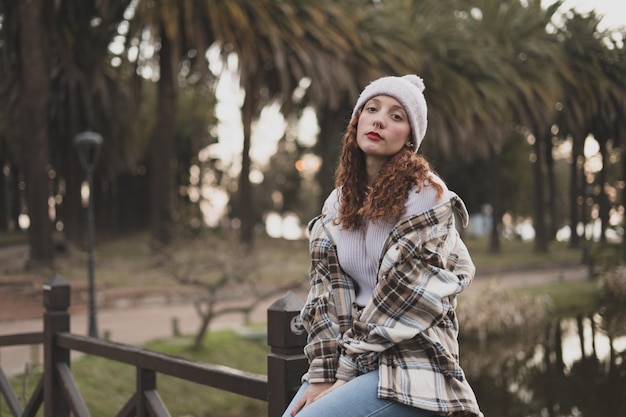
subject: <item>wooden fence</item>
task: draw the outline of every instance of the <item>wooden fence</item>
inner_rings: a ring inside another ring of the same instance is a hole
[[[165,417],[170,415],[157,390],[157,375],[161,374],[268,402],[268,417],[278,417],[284,411],[300,383],[300,378],[308,366],[302,350],[306,337],[296,319],[302,304],[293,293],[289,292],[272,304],[267,310],[268,343],[271,348],[268,358],[268,375],[251,373],[219,365],[198,362],[151,351],[138,347],[70,333],[70,285],[58,274],[46,282],[43,287],[44,319],[43,332],[0,336],[0,347],[43,344],[43,374],[29,400],[23,407],[0,366],[0,394],[5,400],[11,415],[15,417],[34,417],[43,405],[44,417],[89,417],[90,413],[74,381],[70,364],[70,351],[77,351],[132,365],[136,368],[135,388],[125,405],[117,412],[116,417]]]

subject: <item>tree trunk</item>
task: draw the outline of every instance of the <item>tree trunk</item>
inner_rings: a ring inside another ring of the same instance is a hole
[[[89,127],[89,122],[85,125],[81,126],[80,118],[78,114],[78,109],[82,107],[77,89],[72,77],[69,77],[67,97],[68,102],[67,109],[67,130],[70,136],[58,142],[63,144],[65,150],[60,157],[62,161],[63,175],[66,183],[64,199],[64,204],[61,205],[59,216],[63,222],[64,226],[64,235],[67,240],[77,244],[85,241],[86,235],[85,231],[86,217],[86,210],[82,205],[81,187],[86,178],[86,174],[80,165],[78,155],[78,151],[74,143],[74,136],[78,133],[80,129]]]
[[[6,153],[5,139],[0,135],[0,170],[2,170],[0,173],[0,231],[4,232],[8,231],[9,227],[8,216],[9,196],[8,187],[8,179],[6,174],[5,176],[4,167],[8,164]]]
[[[49,82],[47,76],[47,68],[44,52],[43,28],[44,2],[33,0],[23,0],[19,2],[20,24],[20,40],[21,88],[19,100],[20,110],[21,156],[26,189],[26,196],[30,225],[28,235],[30,254],[30,262],[39,265],[51,265],[53,261],[52,226],[48,214],[49,182],[48,171],[49,161],[47,119],[47,110],[49,94]]]
[[[534,251],[540,253],[544,253],[548,251],[548,246],[547,242],[545,218],[544,193],[543,157],[542,144],[544,141],[544,135],[536,136],[534,147],[536,158],[533,168],[534,176],[534,218],[535,240]]]
[[[597,177],[597,181],[600,187],[598,196],[599,214],[600,221],[601,223],[600,242],[606,243],[606,231],[609,225],[609,201],[606,193],[607,173],[609,162],[607,156],[607,146],[606,139],[602,138],[603,139],[598,139],[600,156],[602,161],[602,167]]]
[[[492,150],[490,158],[490,165],[493,170],[490,180],[491,186],[490,199],[492,208],[491,213],[492,221],[492,225],[490,233],[489,246],[489,253],[496,254],[501,252],[501,248],[500,233],[503,214],[502,205],[502,176],[500,172],[502,168],[498,161],[498,157]]]
[[[14,163],[11,167],[10,188],[10,192],[9,219],[9,230],[15,230],[20,231],[19,222],[19,217],[21,212],[22,196],[22,192],[20,188],[20,172],[18,166]]]
[[[582,238],[586,241],[592,239],[592,236],[588,236],[587,230],[591,215],[591,208],[593,205],[593,186],[587,182],[586,174],[584,169],[586,158],[583,151],[580,157],[581,165],[580,171],[578,172],[580,185],[582,194],[581,220],[582,226]]]
[[[547,195],[548,199],[549,216],[547,234],[547,239],[552,242],[555,238],[558,230],[557,217],[558,219],[557,210],[557,197],[558,195],[556,187],[556,181],[554,169],[554,159],[552,153],[553,144],[549,137],[546,141],[546,150],[545,154],[548,189]]]
[[[624,147],[622,147],[622,153],[621,157],[622,163],[622,178],[626,180],[626,152],[624,151]],[[626,237],[622,237],[622,261],[626,261]],[[626,207],[626,187],[622,187],[622,198],[621,203],[623,207]],[[626,229],[626,216],[623,216],[622,221],[622,227]],[[622,140],[626,140],[626,138],[622,138]]]
[[[176,90],[174,72],[174,51],[163,25],[160,30],[161,46],[159,54],[160,77],[158,83],[158,117],[154,133],[150,157],[150,176],[151,226],[153,241],[160,246],[166,246],[170,244],[172,236],[172,202],[174,165],[176,161],[174,140],[176,101]]]
[[[250,86],[246,86],[246,92],[242,110],[243,136],[242,165],[239,180],[237,215],[241,223],[240,236],[240,242],[246,250],[250,250],[253,246],[254,234],[254,225],[256,217],[253,204],[252,189],[250,181],[251,161],[250,155],[251,141],[251,127],[254,109],[256,106],[256,101],[254,97],[254,88]]]
[[[569,201],[570,217],[569,221],[571,231],[569,245],[570,248],[578,248],[580,245],[580,237],[578,233],[579,211],[581,206],[578,200],[582,193],[578,180],[579,176],[578,174],[580,169],[582,169],[581,160],[583,153],[583,145],[582,141],[573,136],[572,141],[572,151],[570,167],[570,180]]]
[[[321,109],[318,112],[320,132],[317,145],[322,162],[321,166],[318,172],[318,181],[321,191],[319,208],[321,209],[323,203],[334,187],[334,174],[341,147],[342,135],[342,130],[345,124],[341,122],[336,111]]]

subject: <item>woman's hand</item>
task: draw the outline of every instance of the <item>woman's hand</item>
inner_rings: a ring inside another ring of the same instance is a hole
[[[310,404],[314,401],[319,397],[323,395],[334,387],[333,383],[327,382],[329,383],[313,383],[309,385],[300,399],[295,405],[291,412],[290,411],[291,416],[295,416],[300,410]]]
[[[334,384],[316,396],[313,400],[314,401],[315,401],[326,395],[337,388],[346,383],[345,381],[337,380]]]

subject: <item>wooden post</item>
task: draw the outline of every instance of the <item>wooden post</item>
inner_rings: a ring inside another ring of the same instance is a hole
[[[70,367],[70,353],[67,349],[63,349],[56,346],[56,333],[61,332],[70,332],[70,316],[68,310],[70,303],[70,286],[60,275],[56,274],[43,285],[44,321],[43,339],[44,353],[44,417],[70,417],[70,409],[62,391],[57,372],[57,363],[65,363]]]
[[[268,417],[280,417],[287,407],[301,383],[301,378],[308,368],[308,362],[303,352],[306,341],[306,334],[299,321],[299,313],[304,303],[290,291],[273,303],[267,310],[268,341],[271,351],[268,355]]]
[[[135,411],[137,417],[148,417],[149,415],[146,403],[146,399],[145,395],[147,391],[151,391],[156,390],[156,372],[139,367],[136,367],[136,407]]]

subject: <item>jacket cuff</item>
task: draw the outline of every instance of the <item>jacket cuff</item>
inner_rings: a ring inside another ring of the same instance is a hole
[[[335,375],[337,366],[336,362],[336,358],[318,358],[313,360],[310,364],[309,369],[307,374],[307,379],[309,383],[314,383],[333,382],[337,381]]]
[[[339,359],[338,368],[337,367],[336,378],[337,380],[348,381],[356,377],[359,373],[357,366],[346,357],[342,355]]]

